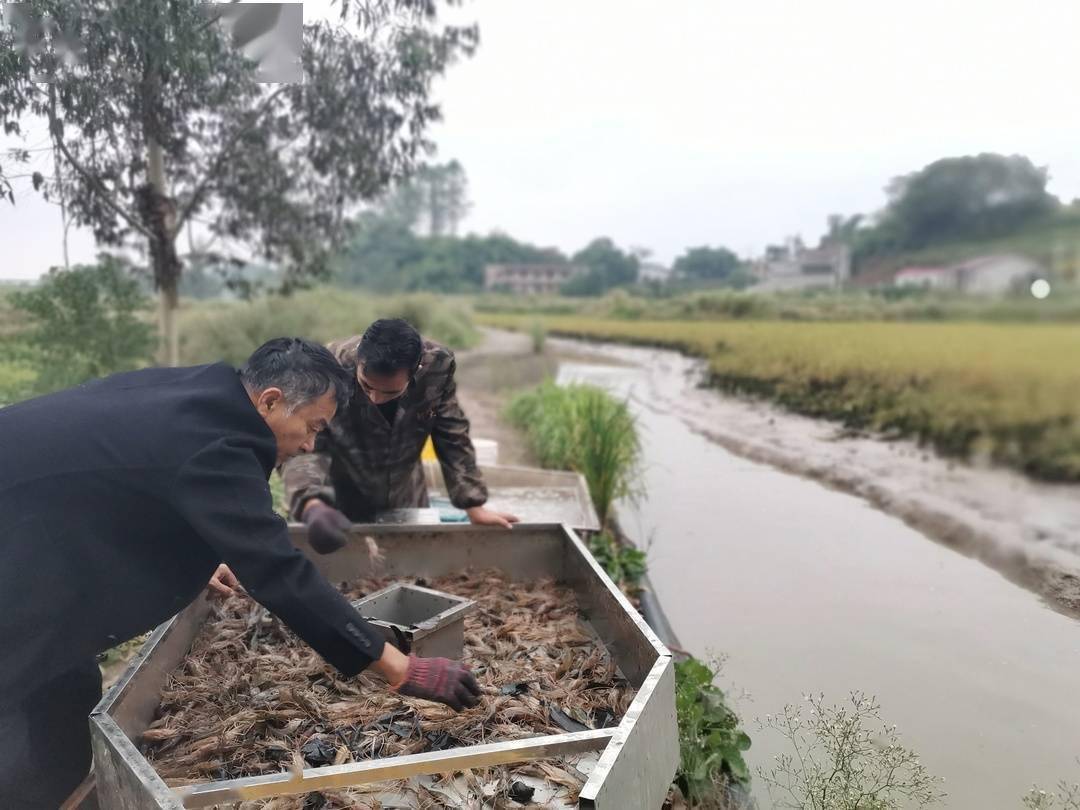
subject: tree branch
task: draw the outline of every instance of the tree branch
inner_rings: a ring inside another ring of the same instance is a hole
[[[152,240],[154,235],[134,216],[123,208],[99,179],[87,169],[72,155],[60,134],[60,129],[56,118],[54,86],[50,84],[49,101],[49,112],[50,134],[67,161],[89,184],[105,204],[109,208],[145,237]]]
[[[238,127],[222,148],[203,178],[196,187],[190,199],[184,206],[177,216],[176,227],[178,231],[185,223],[199,203],[208,185],[222,164],[231,154],[239,140],[246,132],[250,131],[270,105],[278,96],[288,89],[290,85],[282,85],[263,101],[259,108],[252,113],[250,121],[245,125]]]

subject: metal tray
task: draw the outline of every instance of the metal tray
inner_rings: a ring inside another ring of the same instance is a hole
[[[561,523],[576,531],[599,531],[600,523],[584,478],[579,472],[501,465],[479,465],[489,492],[488,508],[515,514],[525,523]],[[424,465],[425,475],[429,489],[445,496],[446,488],[438,462],[426,461]]]
[[[310,552],[304,525],[290,526],[294,541],[332,581],[348,581],[373,574],[365,536],[375,537],[383,555],[378,574],[393,577],[438,577],[467,568],[497,568],[513,581],[553,577],[573,588],[585,620],[609,650],[621,674],[637,690],[631,706],[617,727],[553,735],[303,770],[302,777],[284,773],[169,788],[139,751],[140,738],[154,718],[166,676],[182,661],[210,610],[203,596],[156,629],[120,680],[107,692],[90,717],[99,805],[110,810],[179,810],[416,776],[599,751],[598,760],[580,794],[578,807],[605,810],[653,809],[663,804],[679,758],[672,656],[571,531],[561,525],[523,524],[507,530],[459,525],[423,526],[356,526],[347,546],[325,557]]]

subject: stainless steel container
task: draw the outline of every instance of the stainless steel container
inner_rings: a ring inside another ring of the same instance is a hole
[[[475,602],[435,590],[414,585],[397,583],[352,603],[362,615],[383,631],[388,641],[397,642],[395,630],[406,640],[410,651],[422,657],[462,658],[464,642],[464,617],[475,608]]]
[[[579,807],[618,810],[660,807],[675,772],[679,757],[672,656],[587,551],[578,537],[562,525],[523,525],[507,530],[462,525],[426,526],[357,526],[344,549],[322,557],[309,551],[305,526],[291,526],[294,541],[333,582],[349,581],[376,574],[391,577],[438,577],[470,568],[497,568],[513,581],[553,577],[573,588],[585,620],[610,652],[621,674],[637,691],[629,709],[617,727],[560,734],[309,769],[298,775],[285,773],[169,788],[139,751],[140,738],[154,718],[165,679],[185,657],[210,609],[203,597],[155,630],[122,678],[106,694],[90,718],[100,807],[112,810],[143,810],[193,808],[458,770],[594,752],[600,756],[580,794]],[[374,537],[383,555],[377,572],[364,537]]]

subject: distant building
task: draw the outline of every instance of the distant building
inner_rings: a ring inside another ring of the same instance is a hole
[[[566,281],[584,272],[584,268],[575,265],[557,264],[527,263],[523,264],[494,264],[485,266],[485,291],[501,290],[519,294],[537,294],[550,295],[557,294]]]
[[[798,239],[793,239],[783,246],[772,246],[768,248],[764,257],[753,264],[752,271],[759,282],[751,289],[756,292],[771,292],[791,290],[838,289],[850,278],[850,251],[846,245],[832,244],[813,249],[806,249]]]
[[[638,280],[642,282],[656,282],[663,283],[669,281],[672,275],[672,268],[653,262],[642,262],[639,266]]]
[[[1026,290],[1035,279],[1047,277],[1046,269],[1038,262],[1025,256],[1014,254],[1001,254],[978,257],[944,267],[912,267],[900,269],[893,278],[894,285],[904,287],[919,287],[975,295],[999,295]]]
[[[942,267],[906,267],[897,271],[893,276],[892,281],[893,285],[901,287],[921,287],[929,289],[950,289],[953,285],[953,281],[947,269]]]

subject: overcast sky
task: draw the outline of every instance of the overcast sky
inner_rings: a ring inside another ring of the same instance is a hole
[[[467,170],[474,207],[464,227],[481,233],[499,229],[525,240],[573,252],[598,235],[608,235],[621,245],[646,247],[667,263],[689,246],[723,244],[746,256],[791,233],[815,240],[830,213],[870,212],[882,207],[887,179],[946,156],[992,151],[1024,154],[1051,171],[1050,190],[1067,200],[1080,196],[1079,1],[1002,2],[998,1],[771,0],[631,2],[627,0],[468,0],[455,15],[479,21],[482,42],[475,57],[454,67],[436,89],[446,119],[432,131],[442,159],[458,158]],[[33,277],[61,259],[59,214],[21,182],[16,207],[0,204],[0,277]],[[90,259],[95,248],[87,234],[75,234],[70,243],[73,260]],[[328,3],[306,3],[308,20]],[[39,154],[42,170],[50,174],[51,155]]]

